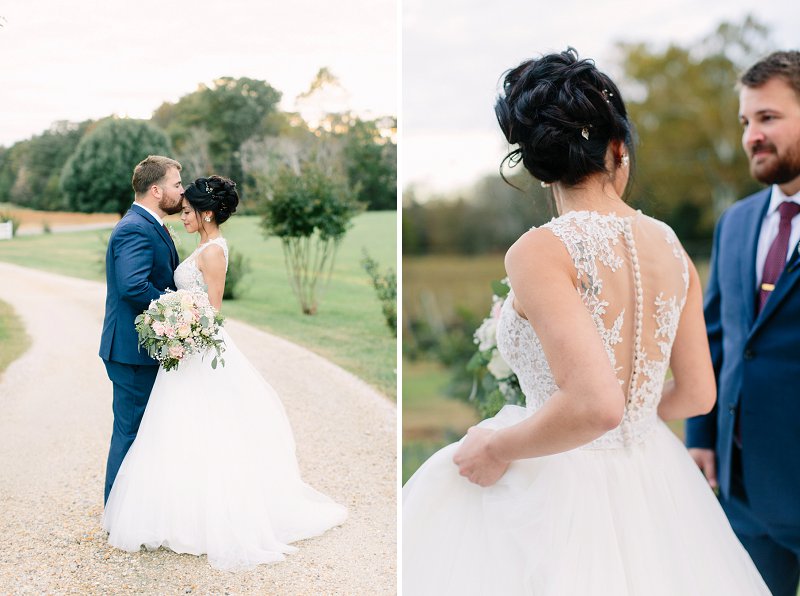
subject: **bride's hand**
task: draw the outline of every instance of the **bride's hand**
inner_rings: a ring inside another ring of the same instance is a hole
[[[496,458],[491,455],[488,448],[491,437],[495,431],[476,427],[471,427],[468,431],[466,436],[453,457],[453,461],[459,468],[459,473],[470,481],[483,487],[491,486],[499,480],[507,470],[509,463]]]

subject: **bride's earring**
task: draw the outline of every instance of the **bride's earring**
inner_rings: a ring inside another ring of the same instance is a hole
[[[626,154],[622,156],[621,161],[621,165],[625,167],[628,167],[629,165],[629,161],[630,159],[628,154]]]
[[[211,218],[210,216],[206,216],[204,219],[205,222],[211,222]]]

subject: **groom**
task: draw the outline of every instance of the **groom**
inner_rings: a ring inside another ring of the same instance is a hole
[[[796,596],[800,574],[800,254],[797,249],[800,236],[800,52],[776,52],[751,67],[741,78],[740,118],[743,128],[742,141],[753,177],[769,187],[731,206],[717,223],[706,297],[705,316],[718,387],[718,403],[713,413],[687,421],[687,446],[712,486],[719,484],[722,504],[734,530],[775,596]]]
[[[106,473],[104,502],[107,501],[119,468],[138,431],[158,369],[158,363],[138,348],[138,336],[134,326],[134,318],[148,308],[151,301],[160,297],[167,288],[175,289],[173,273],[178,264],[178,256],[171,237],[162,221],[163,216],[180,212],[183,192],[180,173],[181,165],[175,160],[161,156],[149,156],[135,167],[132,180],[136,201],[115,227],[109,240],[106,257],[107,294],[105,316],[99,352],[113,386],[113,406],[114,422]]]

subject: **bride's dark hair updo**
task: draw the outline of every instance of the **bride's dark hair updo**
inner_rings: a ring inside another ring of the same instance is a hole
[[[495,112],[500,126],[508,142],[519,146],[504,158],[500,169],[507,161],[512,167],[520,161],[533,176],[545,183],[560,182],[567,185],[575,185],[591,174],[606,171],[605,156],[610,141],[622,141],[632,151],[631,125],[618,88],[608,76],[598,70],[592,60],[579,60],[577,51],[570,47],[564,52],[545,55],[539,59],[526,61],[505,74],[503,85],[504,94],[496,99]]]
[[[214,219],[218,225],[222,224],[235,212],[239,202],[239,198],[235,183],[229,179],[215,175],[205,178],[199,178],[185,188],[184,197],[196,212],[213,211]]]

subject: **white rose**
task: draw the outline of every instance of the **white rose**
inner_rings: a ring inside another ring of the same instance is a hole
[[[512,384],[506,381],[498,381],[499,389],[502,394],[507,401],[511,401],[516,395],[516,391]]]
[[[490,373],[497,379],[503,379],[509,377],[513,372],[498,351],[495,351],[492,355],[491,359],[487,366]]]
[[[479,346],[479,351],[484,351],[496,347],[496,320],[492,318],[487,318],[475,332],[474,336]]]

